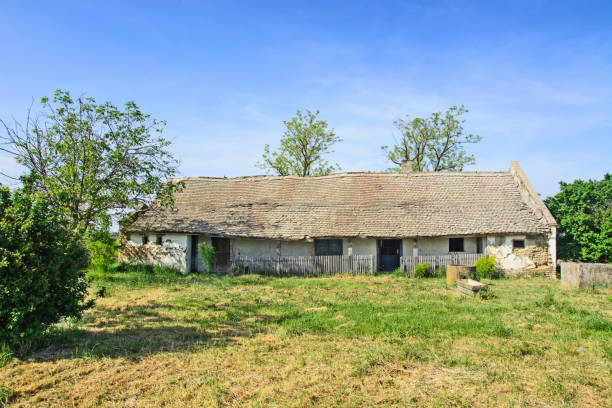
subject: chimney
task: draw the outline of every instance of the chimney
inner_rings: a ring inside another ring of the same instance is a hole
[[[401,172],[404,173],[412,173],[413,171],[413,161],[409,160],[402,160],[401,165]]]

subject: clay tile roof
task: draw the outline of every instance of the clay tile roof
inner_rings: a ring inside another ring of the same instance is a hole
[[[229,178],[184,178],[185,189],[175,196],[175,209],[163,209],[154,205],[140,214],[131,226],[122,228],[125,231],[138,231],[217,234],[223,236],[286,239],[303,239],[307,237],[414,237],[489,234],[535,234],[550,231],[550,224],[526,202],[513,175],[509,172],[456,172],[452,173],[344,173],[318,177],[264,176]]]

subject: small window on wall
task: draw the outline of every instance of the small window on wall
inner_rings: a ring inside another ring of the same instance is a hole
[[[449,241],[449,252],[464,252],[464,239],[462,238],[450,238]]]
[[[513,249],[518,249],[525,248],[525,240],[513,240]]]
[[[341,255],[342,255],[343,251],[342,244],[342,239],[316,239],[315,242],[315,256]]]
[[[156,240],[157,245],[162,245],[163,241],[162,240],[162,235],[157,235]]]
[[[148,243],[149,241],[148,237],[147,235],[143,235],[142,240],[142,244],[144,245]]]

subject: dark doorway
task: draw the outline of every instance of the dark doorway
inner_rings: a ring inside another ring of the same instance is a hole
[[[228,267],[230,260],[230,241],[228,238],[224,238],[212,237],[212,245],[215,250],[215,263],[216,267],[223,268]]]
[[[401,245],[402,241],[399,239],[386,239],[384,240],[378,240],[377,243],[378,246],[379,270],[384,271],[391,271],[399,267],[400,263],[401,249]]]
[[[190,272],[194,273],[199,271],[198,270],[198,251],[197,247],[198,243],[198,236],[195,235],[191,236],[191,244],[190,265]]]

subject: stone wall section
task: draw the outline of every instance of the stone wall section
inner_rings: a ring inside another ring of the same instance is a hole
[[[555,273],[548,245],[548,238],[544,235],[536,236],[521,236],[489,237],[487,245],[487,255],[495,256],[497,268],[506,276],[535,275],[545,275],[551,277],[555,277]],[[513,240],[525,240],[525,248],[521,248],[513,249]]]
[[[119,259],[119,263],[131,265],[150,265],[177,269],[184,272],[188,272],[187,257],[187,248],[175,242],[167,240],[160,245],[150,242],[140,245],[128,240],[121,234],[120,240]]]
[[[563,288],[578,288],[588,286],[592,284],[606,286],[606,287],[612,285],[612,264],[590,263],[561,262],[561,283]]]

